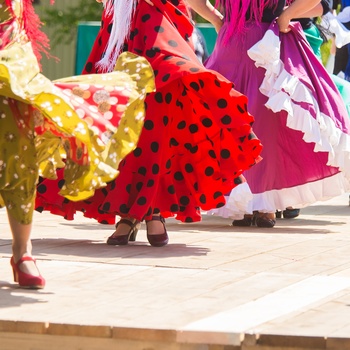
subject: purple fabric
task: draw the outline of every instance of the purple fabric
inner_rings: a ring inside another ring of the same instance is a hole
[[[248,110],[255,118],[253,129],[263,144],[262,161],[244,174],[253,193],[262,193],[266,191],[283,189],[301,185],[329,177],[339,172],[337,168],[327,166],[327,152],[313,152],[314,144],[304,142],[302,138],[302,132],[290,129],[286,125],[287,112],[274,113],[265,107],[267,97],[260,93],[259,88],[264,78],[265,70],[261,68],[256,68],[253,61],[247,56],[247,50],[260,40],[270,25],[266,23],[258,25],[251,22],[245,33],[243,40],[234,35],[228,43],[224,45],[225,34],[228,29],[228,24],[226,22],[219,33],[216,45],[212,54],[206,62],[206,67],[217,71],[233,82],[236,89],[248,97]],[[281,58],[287,71],[299,78],[314,94],[320,105],[321,111],[330,116],[339,128],[348,134],[349,123],[346,110],[341,98],[333,82],[324,68],[313,53],[303,34],[301,27],[296,25],[290,33],[281,34]],[[314,106],[308,106],[309,112],[315,117]]]
[[[288,35],[279,33],[277,24],[273,23],[270,27],[276,35],[280,35],[281,45],[281,59],[284,64],[284,68],[292,75],[296,77],[306,86],[312,91],[313,95],[317,101],[321,112],[330,117],[339,129],[348,134],[350,133],[350,127],[346,108],[336,86],[320,60],[315,56],[310,45],[307,40],[299,22],[296,22],[291,26],[292,30]],[[310,110],[311,114],[315,117],[316,113],[313,105],[309,106],[304,106]]]
[[[246,0],[242,1],[232,0],[216,0],[216,7],[220,9],[224,12],[224,17],[226,22],[230,23],[230,25],[226,32],[225,43],[229,40],[234,33],[239,34],[245,31],[247,21],[253,21],[257,24],[262,22],[263,16],[265,11],[273,12],[277,7],[277,5],[281,5],[282,9],[285,4],[285,0]],[[272,17],[275,18],[276,16]]]

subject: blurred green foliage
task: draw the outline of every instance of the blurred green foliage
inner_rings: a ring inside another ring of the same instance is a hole
[[[45,5],[40,2],[40,17],[42,22],[49,28],[53,29],[53,33],[50,37],[51,48],[60,44],[69,44],[76,36],[77,26],[79,22],[86,21],[100,21],[103,7],[103,5],[93,0],[87,4],[87,0],[80,0],[78,1],[73,1],[71,6],[65,7],[64,9],[56,7],[56,5]],[[209,23],[199,15],[195,14],[193,19],[198,23]]]
[[[330,40],[329,40],[321,46],[321,54],[322,62],[324,66],[327,64],[330,54],[330,50],[332,45],[332,41]]]
[[[50,37],[50,42],[52,48],[59,44],[66,44],[70,43],[75,39],[78,23],[82,21],[100,21],[103,7],[102,4],[95,1],[91,1],[87,4],[86,0],[79,0],[78,2],[74,1],[71,6],[67,7],[63,10],[50,5],[41,5],[41,13],[40,17],[42,22],[47,26],[54,29],[53,33]]]
[[[70,44],[76,37],[77,26],[79,22],[88,21],[100,21],[102,12],[102,4],[95,1],[91,1],[87,4],[86,0],[72,1],[72,5],[65,8],[64,9],[49,5],[40,4],[41,19],[44,24],[54,30],[50,38],[51,47],[55,47],[59,44]],[[321,49],[323,62],[327,62],[329,54],[329,43],[323,44]],[[206,20],[197,14],[193,13],[193,18],[196,23],[209,23]],[[210,0],[213,5],[216,0]]]

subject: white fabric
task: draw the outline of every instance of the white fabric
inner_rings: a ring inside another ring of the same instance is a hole
[[[345,23],[350,21],[350,7],[346,7],[338,16],[334,16],[331,12],[329,12],[323,16],[321,22],[321,26],[328,29],[335,37],[335,43],[336,47],[340,48],[346,44],[350,43],[350,31],[341,23]],[[343,12],[347,9],[346,13]]]
[[[345,7],[341,12],[337,15],[338,20],[343,23],[345,23],[350,22],[350,6]]]
[[[310,183],[285,189],[268,191],[261,193],[254,194],[254,208],[253,204],[245,202],[236,207],[231,206],[228,204],[221,208],[208,211],[208,214],[228,218],[235,220],[239,220],[243,218],[245,214],[251,214],[253,209],[262,212],[274,213],[276,209],[283,210],[291,205],[295,208],[303,208],[322,200],[322,201],[331,199],[347,192],[349,186],[349,182],[344,177],[341,172],[334,176]],[[241,192],[243,183],[232,190],[229,197],[226,197],[227,203],[239,202],[242,198],[241,195],[236,196]],[[322,198],[318,197],[321,192],[322,194]],[[244,210],[244,206],[247,208]]]
[[[249,187],[248,183],[242,183],[234,188],[231,192],[229,196],[225,196],[226,201],[226,205],[218,209],[214,209],[207,212],[208,215],[215,215],[236,220],[242,219],[245,213],[248,214],[253,214],[252,206],[252,202],[253,196]]]
[[[109,40],[106,48],[104,57],[97,63],[97,67],[107,70],[109,72],[113,71],[116,61],[118,57],[121,52],[125,39],[129,36],[131,22],[136,4],[137,0],[102,0],[107,14],[113,14],[113,25]]]

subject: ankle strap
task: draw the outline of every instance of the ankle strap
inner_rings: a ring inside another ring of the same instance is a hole
[[[153,215],[150,220],[146,220],[146,222],[155,221],[161,221],[163,223],[165,222],[164,218],[160,215]]]
[[[130,221],[129,219],[121,218],[120,221],[114,226],[117,228],[119,224],[127,224],[130,228],[134,228],[139,222],[138,220],[135,220],[135,222]]]
[[[14,259],[12,256],[13,263],[18,266],[22,264],[25,261],[33,261],[35,264],[36,260],[33,257],[29,256],[25,256],[21,258],[16,262],[15,264]]]

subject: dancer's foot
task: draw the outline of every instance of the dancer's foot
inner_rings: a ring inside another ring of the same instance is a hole
[[[294,208],[286,208],[283,212],[283,217],[289,219],[293,218],[298,217],[300,213],[300,209]]]
[[[107,244],[110,245],[127,245],[129,241],[135,241],[137,233],[140,227],[140,223],[138,220],[130,218],[122,218],[116,225],[116,230],[107,240]]]
[[[258,212],[254,215],[254,219],[253,219],[255,223],[258,227],[271,228],[275,226],[276,222],[276,220],[275,213],[264,213]]]
[[[169,239],[168,237],[164,218],[160,215],[153,215],[151,220],[146,220],[147,230],[147,238],[149,242],[152,246],[159,247],[163,246],[167,244]]]
[[[13,269],[14,281],[19,283],[19,286],[23,288],[35,289],[39,289],[44,288],[45,284],[45,279],[41,275],[36,265],[35,259],[30,256],[25,256],[17,260],[12,256],[10,262]]]
[[[253,223],[253,215],[249,215],[245,214],[243,219],[237,220],[233,220],[232,224],[233,226],[244,227],[248,227],[252,225]]]

